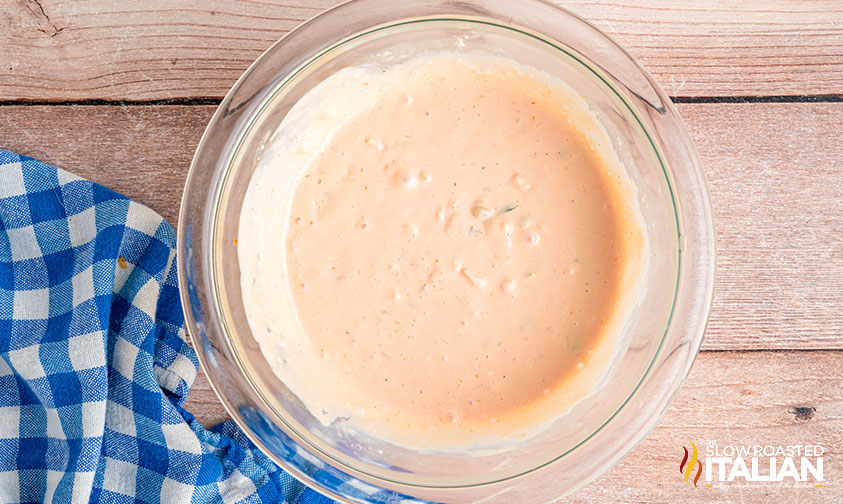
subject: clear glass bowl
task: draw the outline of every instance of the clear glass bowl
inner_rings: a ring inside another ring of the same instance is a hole
[[[348,502],[509,502],[551,502],[596,478],[630,451],[658,421],[681,386],[698,351],[710,308],[714,274],[714,229],[706,185],[694,147],[668,97],[624,50],[595,28],[569,12],[539,0],[427,0],[421,1],[357,0],[336,7],[306,22],[270,48],[246,71],[225,98],[205,131],[188,176],[179,219],[179,278],[188,329],[205,372],[228,412],[254,443],[288,472],[332,498]],[[415,52],[432,50],[470,51],[502,54],[561,78],[581,95],[604,125],[637,190],[651,250],[645,293],[619,343],[607,374],[594,393],[560,416],[547,430],[503,454],[415,452],[363,435],[345,434],[319,423],[274,375],[251,334],[242,305],[237,248],[234,244],[244,194],[266,141],[295,102],[316,84],[339,69],[365,62],[392,64]]]

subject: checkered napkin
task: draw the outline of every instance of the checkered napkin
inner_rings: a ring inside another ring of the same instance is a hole
[[[128,503],[323,503],[331,501],[304,487],[258,451],[230,421],[207,431],[181,406],[197,373],[197,358],[186,342],[177,286],[173,228],[154,212],[108,189],[41,162],[0,150],[0,503],[48,502],[63,503],[103,502]]]

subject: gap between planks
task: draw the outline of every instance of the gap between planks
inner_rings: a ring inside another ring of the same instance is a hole
[[[211,105],[218,106],[223,100],[218,98],[189,98],[187,99],[165,99],[132,101],[128,100],[106,100],[102,99],[57,101],[41,100],[0,100],[0,106],[150,106],[161,106],[165,105],[184,106],[198,106]],[[675,96],[669,97],[674,104],[732,104],[755,103],[836,103],[843,102],[843,94],[831,94],[827,95],[780,95],[758,96]]]

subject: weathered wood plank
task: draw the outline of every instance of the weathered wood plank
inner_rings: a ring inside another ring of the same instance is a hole
[[[157,211],[175,226],[185,179],[195,148],[215,108],[208,106],[191,107],[171,106],[0,106],[0,147],[50,163],[95,181],[141,202]]]
[[[0,0],[0,100],[77,100],[81,99],[140,100],[202,97],[221,97],[253,60],[272,43],[306,19],[335,4],[338,0],[255,0],[243,3],[233,0],[190,1],[175,3],[158,0],[131,2],[88,0]],[[637,0],[628,3],[615,0],[555,0],[611,34],[645,65],[672,96],[843,94],[843,4],[818,0],[807,0],[797,3],[786,0],[691,0],[683,3],[669,0]]]
[[[843,349],[843,173],[843,148],[838,135],[843,119],[843,104],[681,105],[680,109],[696,141],[710,182],[718,232],[718,270],[714,305],[704,350],[758,349]],[[144,106],[9,106],[0,108],[0,147],[42,159],[94,180],[145,203],[175,224],[184,180],[194,149],[214,107]]]
[[[711,502],[804,502],[829,503],[843,500],[843,403],[843,352],[704,352],[698,358],[686,382],[669,411],[645,440],[612,470],[564,502],[596,504],[613,503]],[[781,489],[773,487],[720,489],[688,486],[681,477],[678,467],[684,453],[681,447],[691,441],[701,449],[709,439],[720,445],[821,445],[825,448],[823,488]],[[195,384],[185,407],[209,426],[227,417],[220,404],[212,402],[213,393],[204,377]]]
[[[839,140],[840,123],[843,119],[843,104],[734,104],[730,105],[684,105],[679,108],[695,140],[708,176],[716,222],[718,251],[715,300],[704,349],[804,348],[843,348],[843,159],[843,145]]]
[[[212,388],[205,373],[200,369],[199,373],[184,405],[185,409],[192,413],[204,426],[209,427],[213,426],[231,418],[220,402]]]
[[[843,455],[843,370],[843,354],[814,352],[786,353],[749,352],[745,353],[704,353],[699,356],[686,383],[669,411],[645,441],[617,466],[601,478],[578,493],[571,501],[579,503],[640,502],[804,502],[828,503],[843,501],[843,471],[839,470]],[[691,441],[701,448],[708,439],[722,446],[729,444],[793,445],[820,444],[826,448],[824,488],[799,489],[751,488],[725,490],[688,486],[681,477],[679,467],[684,452],[681,447]]]

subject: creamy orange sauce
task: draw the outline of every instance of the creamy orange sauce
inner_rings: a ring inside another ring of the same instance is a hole
[[[353,427],[406,446],[441,449],[524,435],[556,417],[591,390],[606,368],[614,341],[635,298],[635,285],[644,268],[644,239],[631,187],[604,131],[579,98],[564,86],[502,57],[447,54],[420,57],[382,72],[361,69],[325,86],[323,96],[340,91],[359,103],[350,108],[335,99],[315,100],[294,129],[301,130],[309,113],[324,123],[311,140],[299,133],[273,139],[252,181],[241,218],[239,249],[245,305],[252,330],[279,377],[326,423],[345,417]],[[286,189],[279,171],[296,171],[295,160],[302,166]]]

